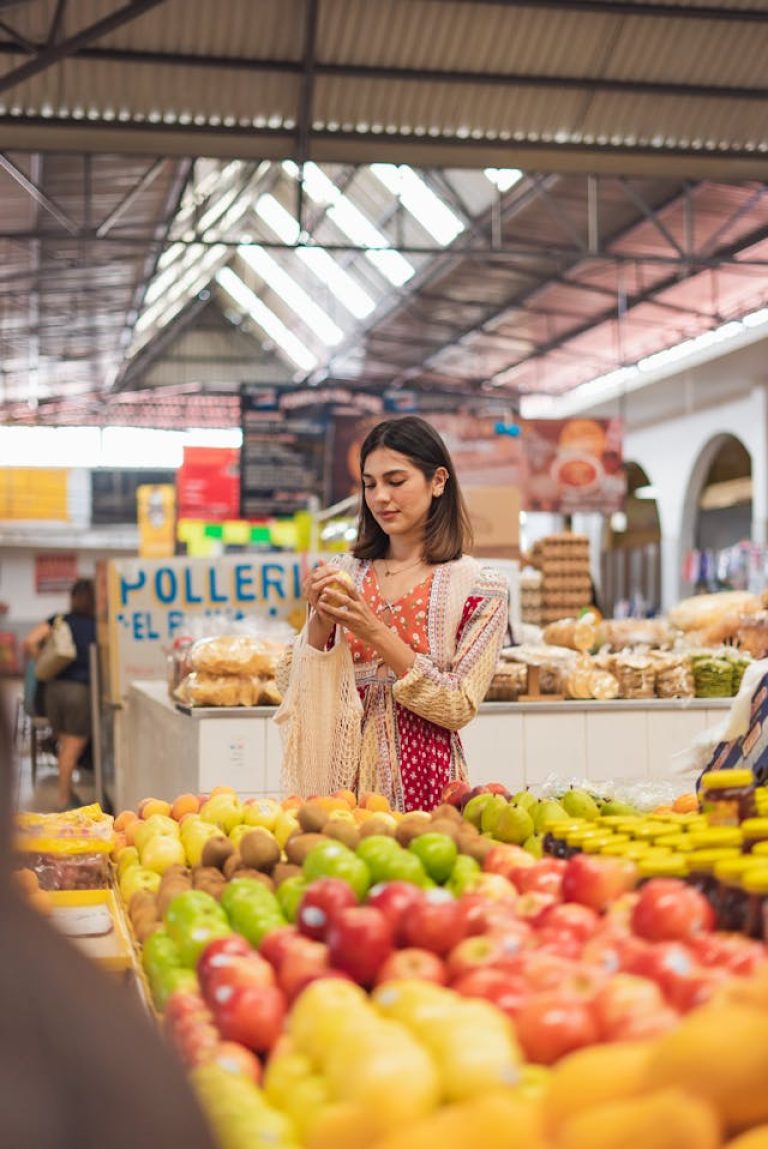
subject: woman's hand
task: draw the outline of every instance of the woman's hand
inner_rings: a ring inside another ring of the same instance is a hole
[[[303,594],[310,606],[312,611],[308,627],[308,640],[311,646],[319,650],[324,650],[331,635],[336,620],[326,613],[320,605],[321,595],[337,580],[337,569],[321,563],[313,570],[305,581],[302,588]]]
[[[319,611],[334,623],[341,625],[361,641],[374,646],[384,629],[382,622],[371,609],[355,587],[349,585],[342,590],[332,582],[323,589],[319,602]]]

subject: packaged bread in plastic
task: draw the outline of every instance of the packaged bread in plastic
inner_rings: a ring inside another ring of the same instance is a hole
[[[590,650],[597,645],[599,634],[598,624],[594,616],[588,614],[578,619],[568,618],[551,623],[544,628],[543,637],[545,643],[568,648],[579,651],[585,651]]]
[[[669,612],[669,621],[674,626],[690,635],[695,631],[696,643],[705,646],[713,646],[729,640],[737,635],[744,615],[755,613],[762,609],[762,602],[759,596],[740,591],[725,591],[719,593],[696,596],[683,600]]]
[[[616,699],[619,694],[619,684],[615,677],[607,671],[595,668],[590,661],[585,659],[564,676],[564,683],[565,691],[568,697],[575,700],[597,700],[604,701]]]
[[[177,700],[192,706],[223,707],[254,706],[261,690],[261,679],[235,675],[217,675],[199,672],[193,672],[182,681],[176,693]]]
[[[667,646],[671,643],[671,630],[665,619],[609,619],[602,622],[600,629],[600,642],[609,645],[613,651],[620,651],[628,647],[651,647],[655,648]]]
[[[200,639],[190,648],[187,658],[189,667],[193,671],[215,676],[228,675],[274,677],[277,662],[284,649],[283,645],[265,637],[235,634]]]

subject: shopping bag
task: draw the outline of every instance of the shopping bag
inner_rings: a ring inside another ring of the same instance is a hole
[[[273,721],[279,726],[283,745],[282,782],[284,792],[306,797],[327,794],[342,789],[356,790],[361,748],[362,703],[356,685],[352,658],[341,628],[337,626],[334,644],[330,650],[319,651],[307,642],[306,629],[301,633],[294,648],[288,687]]]
[[[63,616],[57,616],[54,620],[50,633],[44,642],[35,660],[35,675],[39,681],[46,682],[55,678],[75,660],[77,652],[71,629]]]

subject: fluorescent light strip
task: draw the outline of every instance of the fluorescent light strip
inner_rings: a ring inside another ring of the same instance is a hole
[[[264,249],[257,245],[244,245],[238,248],[238,254],[296,314],[326,346],[336,346],[342,341],[344,333],[332,319],[311,298],[296,282]]]
[[[304,188],[313,201],[328,208],[327,215],[353,243],[361,247],[381,250],[367,250],[362,253],[394,286],[401,287],[415,274],[415,269],[410,262],[397,252],[392,250],[388,240],[367,218],[328,178],[315,163],[304,164]],[[284,161],[283,170],[294,178],[299,178],[299,167],[292,161]]]
[[[215,278],[218,284],[283,351],[299,368],[308,371],[317,366],[318,361],[314,355],[250,289],[230,267],[220,269]]]
[[[368,294],[338,264],[329,253],[321,248],[309,248],[301,247],[296,249],[296,255],[320,281],[324,283],[332,293],[355,318],[364,319],[375,311],[375,304]],[[270,193],[261,196],[255,206],[256,213],[285,244],[295,244],[299,238],[299,226],[297,221]]]
[[[465,230],[464,224],[416,173],[409,165],[397,165],[385,163],[370,164],[370,170],[376,177],[404,206],[424,229],[441,245],[447,246]]]

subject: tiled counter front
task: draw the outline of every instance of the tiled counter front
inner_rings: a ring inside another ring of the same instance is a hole
[[[589,703],[487,703],[462,735],[472,782],[501,781],[513,790],[540,783],[552,774],[602,781],[609,779],[667,775],[677,769],[675,755],[689,747],[697,736],[723,718],[729,701],[681,701]],[[127,746],[118,767],[117,791],[119,807],[133,806],[147,794],[169,800],[184,791],[206,792],[216,785],[231,785],[245,797],[280,792],[280,736],[272,720],[274,708],[202,710],[181,713],[168,699],[164,682],[134,682],[129,693],[126,712]]]

